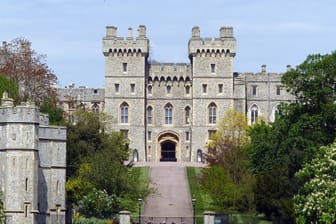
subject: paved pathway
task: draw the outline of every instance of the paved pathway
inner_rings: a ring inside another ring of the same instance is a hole
[[[148,197],[144,204],[144,207],[142,212],[142,216],[153,217],[192,217],[192,210],[191,197],[190,197],[186,171],[185,166],[203,166],[203,164],[195,163],[196,164],[190,163],[162,162],[160,163],[137,163],[136,166],[150,166],[150,170],[151,180],[154,185],[157,189],[157,193]]]

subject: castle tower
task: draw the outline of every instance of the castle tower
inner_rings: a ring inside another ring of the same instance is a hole
[[[4,206],[6,219],[6,223],[35,223],[38,211],[38,199],[37,195],[38,187],[38,140],[39,110],[34,104],[27,104],[14,107],[13,100],[8,98],[5,92],[0,109],[0,128],[1,132],[0,139],[0,160],[1,168],[0,185],[4,194]]]
[[[193,111],[192,124],[193,128],[192,145],[192,160],[199,160],[201,153],[210,137],[216,131],[216,123],[224,116],[226,111],[233,108],[234,104],[233,61],[236,51],[236,40],[233,36],[233,27],[223,27],[219,29],[219,38],[201,38],[199,27],[192,27],[192,36],[189,41],[188,52],[192,67],[193,91]]]
[[[134,151],[138,160],[142,161],[146,160],[145,149],[145,132],[145,80],[147,69],[147,60],[149,52],[149,41],[146,36],[146,26],[139,26],[137,38],[132,37],[132,29],[129,28],[127,38],[117,37],[117,28],[112,26],[106,27],[106,35],[103,39],[103,53],[105,57],[105,111],[108,116],[112,116],[113,121],[111,127],[112,131],[120,131],[130,138],[130,146]]]

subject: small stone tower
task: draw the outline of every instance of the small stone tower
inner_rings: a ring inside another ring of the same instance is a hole
[[[21,223],[25,224],[46,223],[65,223],[65,213],[66,149],[66,131],[65,127],[49,126],[48,117],[41,114],[38,107],[29,102],[14,107],[12,99],[8,98],[7,93],[4,93],[1,103],[0,110],[0,184],[3,195],[4,210],[6,219],[4,223]]]
[[[233,109],[234,99],[234,94],[233,61],[236,51],[236,40],[233,36],[233,27],[223,27],[219,29],[219,38],[201,38],[199,27],[192,27],[192,36],[189,41],[188,52],[192,69],[193,91],[193,116],[192,120],[193,130],[193,135],[192,148],[194,152],[203,149],[198,149],[199,147],[204,145],[204,136],[208,136],[209,140],[211,135],[216,129],[216,122],[220,120],[225,114],[228,109]],[[193,156],[193,160],[195,160],[195,156]]]
[[[106,113],[113,116],[112,131],[122,131],[127,137],[131,137],[130,146],[137,154],[136,158],[143,161],[145,160],[145,134],[145,80],[148,69],[149,41],[146,36],[146,26],[140,25],[138,29],[138,33],[136,38],[133,37],[131,28],[129,28],[127,38],[117,37],[117,28],[112,26],[106,27],[106,35],[103,39],[103,53],[105,57],[105,109]]]

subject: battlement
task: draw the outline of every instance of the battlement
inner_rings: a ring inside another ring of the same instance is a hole
[[[191,65],[186,63],[175,63],[177,64],[171,63],[154,63],[150,64],[150,65],[148,82],[156,82],[154,81],[163,82],[170,82],[168,81],[175,82],[184,82],[189,80],[190,82],[191,78]]]
[[[2,104],[0,107],[0,122],[14,123],[18,122],[29,123],[39,123],[40,121],[40,114],[39,109],[35,104],[31,102],[25,102],[20,104],[22,105],[14,106],[13,101],[13,99],[9,98],[8,97],[7,93],[4,93],[3,96],[2,100]]]
[[[39,139],[49,140],[64,141],[66,140],[66,127],[58,126],[40,126],[39,131]]]
[[[188,47],[189,57],[196,56],[207,56],[211,55],[223,57],[221,56],[227,56],[234,57],[236,53],[236,40],[233,35],[233,27],[221,27],[219,31],[219,37],[213,38],[201,38],[200,31],[199,27],[196,26],[192,28],[192,36],[188,43]]]
[[[106,57],[110,54],[115,55],[123,55],[125,54],[134,56],[143,55],[148,56],[149,50],[149,40],[146,36],[146,28],[144,25],[140,25],[138,29],[138,34],[136,38],[133,37],[133,32],[132,27],[128,29],[128,37],[118,37],[117,31],[117,27],[111,26],[106,26],[106,35],[103,39],[103,53]]]

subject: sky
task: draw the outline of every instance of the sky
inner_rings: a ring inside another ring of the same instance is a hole
[[[107,26],[114,26],[118,28],[118,36],[126,38],[128,28],[132,27],[134,36],[139,25],[145,25],[147,29],[147,36],[150,40],[151,52],[150,58],[163,63],[174,63],[189,62],[188,55],[188,41],[191,36],[191,30],[193,26],[199,26],[202,37],[218,37],[220,26],[232,26],[237,43],[237,50],[234,62],[234,72],[259,72],[263,64],[267,65],[267,72],[285,72],[287,65],[295,66],[303,62],[308,54],[324,54],[333,52],[336,47],[336,0],[330,0],[222,0],[86,0],[0,0],[0,40],[9,42],[18,37],[23,37],[32,42],[32,48],[39,53],[47,55],[46,62],[58,77],[58,87],[64,87],[74,82],[78,86],[85,86],[95,88],[104,88],[104,57],[102,53],[102,39],[105,35]]]

